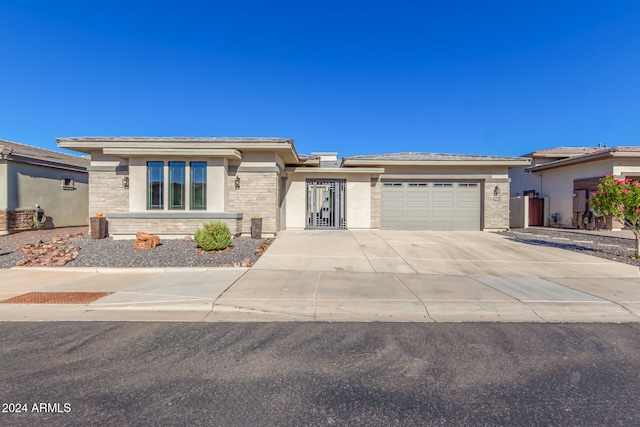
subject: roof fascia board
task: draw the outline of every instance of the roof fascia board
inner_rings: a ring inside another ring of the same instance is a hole
[[[285,169],[289,173],[305,173],[330,175],[333,174],[364,174],[379,175],[384,173],[385,168],[328,168],[314,167],[310,168],[304,167],[289,167]]]
[[[17,163],[21,163],[53,168],[57,169],[73,171],[82,172],[87,172],[87,167],[49,161],[28,157],[19,156],[12,155],[3,159],[9,161],[13,161]]]
[[[536,172],[542,170],[551,169],[571,165],[609,158],[614,156],[615,154],[609,151],[595,153],[583,155],[578,157],[572,157],[551,162],[547,163],[543,163],[538,165],[531,166],[525,169],[525,171],[530,172]],[[619,157],[625,157],[624,155]]]
[[[197,156],[218,157],[242,160],[242,155],[238,150],[230,149],[213,149],[201,148],[197,149],[179,148],[155,148],[103,148],[103,154],[117,156],[126,156],[130,157],[139,156],[157,156],[161,155],[166,156]]]
[[[152,144],[153,150],[166,149],[227,149],[240,150],[284,152],[285,154],[280,156],[288,161],[299,162],[299,157],[292,140],[284,140],[281,142],[261,142],[218,140],[206,140],[196,141],[187,139],[161,140],[133,140],[112,140],[108,139],[102,140],[94,140],[70,139],[60,138],[56,140],[59,147],[87,153],[95,152],[97,150],[102,150],[107,155],[107,149],[149,149]]]

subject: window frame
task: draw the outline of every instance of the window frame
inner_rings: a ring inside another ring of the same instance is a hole
[[[164,197],[164,193],[165,175],[164,171],[165,161],[146,161],[147,173],[146,191],[147,195],[147,210],[165,210]],[[159,180],[155,181],[152,180],[157,173],[159,170]],[[153,204],[154,198],[156,196],[159,200],[159,204]],[[159,186],[159,191],[154,192],[154,185]],[[155,170],[156,174],[153,174]]]

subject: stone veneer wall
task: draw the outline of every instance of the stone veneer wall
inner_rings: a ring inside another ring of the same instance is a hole
[[[122,179],[127,175],[122,175],[116,174],[116,171],[89,171],[89,216],[92,217],[98,213],[117,212],[128,212],[129,208],[129,190],[122,187]]]
[[[6,232],[23,231],[35,229],[33,219],[35,211],[34,209],[16,209],[14,210],[6,210],[0,211],[0,232],[4,231]]]
[[[380,229],[381,201],[381,181],[379,176],[375,178],[371,178],[371,223],[370,227],[374,229]]]
[[[242,231],[246,234],[250,233],[251,223],[251,218],[258,216],[262,218],[262,233],[267,234],[274,234],[279,230],[278,223],[279,212],[278,201],[278,182],[279,178],[277,172],[261,172],[245,171],[239,170],[235,175],[229,174],[228,181],[228,190],[229,194],[227,211],[243,213]],[[236,176],[240,176],[241,181],[239,190],[235,190],[235,180]]]
[[[228,225],[230,230],[233,235],[241,235],[243,225],[241,219],[212,219],[190,218],[181,219],[169,218],[165,219],[151,218],[108,218],[110,235],[134,235],[140,231],[158,235],[170,235],[189,236],[194,234],[196,230],[206,222],[215,222],[219,221]]]
[[[501,181],[496,181],[486,180],[484,186],[484,229],[509,229],[509,208],[510,182]],[[500,189],[500,193],[498,196],[494,196],[494,190],[497,185]],[[500,200],[494,200],[494,197],[499,197]]]

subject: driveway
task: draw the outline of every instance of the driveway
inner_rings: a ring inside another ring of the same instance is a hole
[[[597,321],[616,322],[637,321],[640,314],[640,276],[637,267],[560,249],[528,244],[512,240],[501,234],[481,232],[388,231],[351,230],[347,231],[282,231],[275,242],[254,266],[216,300],[214,311],[227,309],[272,315],[274,320],[395,321],[513,321],[520,322],[559,321]]]
[[[388,231],[366,230],[330,231],[288,231],[280,232],[275,242],[254,266],[255,270],[296,270],[415,274],[472,275],[514,277],[610,278],[617,277],[639,277],[638,268],[612,261],[560,249],[540,246],[515,241],[497,233],[466,231]]]

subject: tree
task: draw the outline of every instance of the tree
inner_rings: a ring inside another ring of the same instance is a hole
[[[636,245],[635,256],[640,258],[640,182],[629,179],[624,179],[616,178],[611,175],[608,175],[600,180],[597,191],[593,192],[589,202],[593,210],[597,215],[613,217],[624,223],[633,232],[636,239]]]

